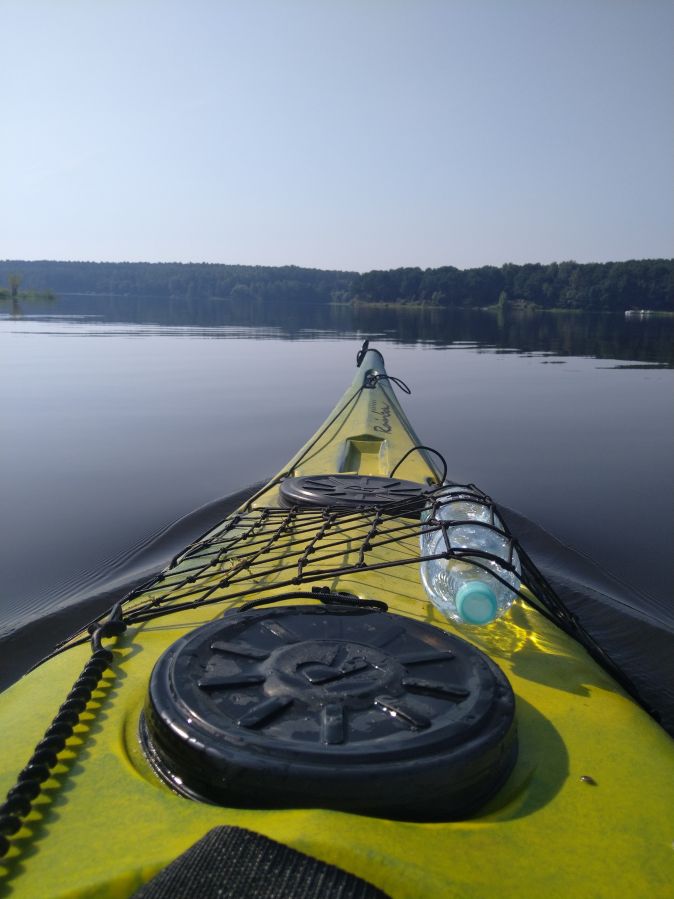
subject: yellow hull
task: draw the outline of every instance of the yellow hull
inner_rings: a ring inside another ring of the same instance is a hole
[[[152,770],[139,743],[139,722],[152,669],[163,652],[180,637],[246,599],[238,585],[218,586],[233,563],[226,559],[213,566],[211,580],[197,582],[203,598],[207,586],[209,602],[133,625],[114,643],[114,657],[20,831],[11,838],[11,850],[0,862],[0,873],[16,896],[128,896],[214,827],[225,824],[247,828],[359,876],[393,897],[576,896],[671,896],[674,877],[674,743],[579,645],[525,602],[517,601],[507,616],[481,629],[456,629],[427,601],[416,565],[370,567],[331,577],[332,561],[308,571],[303,583],[385,600],[391,611],[459,635],[490,656],[506,674],[515,692],[520,747],[517,763],[506,783],[489,803],[468,820],[426,823],[404,822],[323,809],[241,809],[211,805],[177,796]],[[363,390],[366,372],[385,373],[380,355],[369,351],[351,386],[325,425],[281,474],[353,473],[385,476],[418,441],[385,377]],[[91,654],[89,644],[74,645],[34,670],[0,696],[0,721],[4,749],[0,763],[0,795],[9,790]],[[175,566],[160,583],[128,603],[132,611],[154,596],[166,603],[186,602],[185,575],[200,557],[198,547]],[[437,484],[440,475],[431,455],[414,450],[395,474],[420,483]],[[287,591],[288,576],[271,568],[245,584],[260,596]],[[279,505],[277,478],[254,499],[247,514]],[[286,533],[277,538],[283,554],[305,548],[312,535]],[[385,563],[406,550],[405,541],[373,549],[369,562]],[[411,558],[419,551],[413,534],[406,544]]]

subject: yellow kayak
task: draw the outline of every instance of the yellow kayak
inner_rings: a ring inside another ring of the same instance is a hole
[[[417,438],[393,391],[406,385],[386,373],[382,355],[363,345],[353,382],[319,430],[274,479],[231,515],[181,553],[161,575],[139,588],[1,695],[0,811],[0,881],[11,895],[31,897],[224,896],[371,897],[671,896],[674,879],[674,743],[627,691],[528,559],[494,516],[489,524],[511,549],[504,568],[519,575],[517,596],[505,614],[481,626],[459,622],[439,611],[423,585],[423,563],[461,557],[437,513],[447,491],[444,461]],[[472,485],[464,489],[467,497],[490,503]],[[425,537],[445,534],[440,544]]]

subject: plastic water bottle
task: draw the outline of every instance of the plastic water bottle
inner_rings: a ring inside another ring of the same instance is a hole
[[[503,523],[499,517],[486,502],[487,498],[483,497],[472,488],[455,485],[445,488],[435,497],[438,501],[435,512],[436,519],[447,521],[476,521],[494,525],[501,530],[505,530]],[[421,534],[421,543],[422,555],[430,554],[427,548],[438,534],[435,530]],[[432,510],[426,510],[421,517],[423,523],[431,518]]]
[[[447,617],[461,624],[484,625],[505,614],[511,606],[520,587],[520,565],[517,553],[513,551],[512,566],[517,573],[512,572],[497,562],[477,556],[478,565],[474,564],[468,553],[461,558],[439,559],[421,562],[421,577],[426,591],[434,605]],[[506,536],[483,525],[492,524],[503,531],[503,523],[487,504],[477,495],[465,488],[451,487],[442,497],[445,501],[436,508],[435,519],[456,522],[447,528],[451,549],[474,550],[488,553],[507,562],[510,554],[510,541]],[[446,548],[443,532],[439,529],[420,534],[422,555],[432,555],[444,552]],[[428,512],[425,517],[426,523],[432,514]],[[494,574],[503,579],[507,584],[502,583]]]

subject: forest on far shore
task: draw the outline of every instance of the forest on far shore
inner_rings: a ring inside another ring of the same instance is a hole
[[[492,306],[618,312],[634,309],[672,311],[674,294],[674,259],[655,259],[600,263],[561,263],[488,266],[461,270],[452,266],[424,269],[413,267],[359,273],[292,267],[247,266],[201,263],[114,263],[0,260],[0,298],[10,296],[10,282],[30,294],[39,292],[198,299],[251,300],[266,302],[293,301],[316,303],[357,303],[464,308],[483,308]]]

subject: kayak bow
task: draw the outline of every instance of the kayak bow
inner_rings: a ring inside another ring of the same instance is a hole
[[[7,839],[0,872],[18,896],[129,896],[216,828],[237,828],[310,857],[324,872],[340,869],[364,890],[288,888],[284,895],[507,896],[530,894],[614,896],[617,872],[625,895],[671,895],[674,824],[674,748],[671,740],[573,636],[575,624],[522,552],[524,588],[508,614],[484,627],[459,627],[445,619],[427,599],[419,574],[421,512],[432,511],[446,474],[441,456],[421,444],[398,401],[381,354],[364,346],[353,382],[326,421],[281,472],[237,511],[181,553],[160,576],[137,590],[0,696],[0,719],[6,743],[0,767],[0,790],[10,796],[0,812],[0,840]],[[220,885],[243,865],[253,883],[253,868],[234,855],[213,864]],[[193,871],[189,895],[199,896]],[[234,895],[248,895],[237,880]]]

